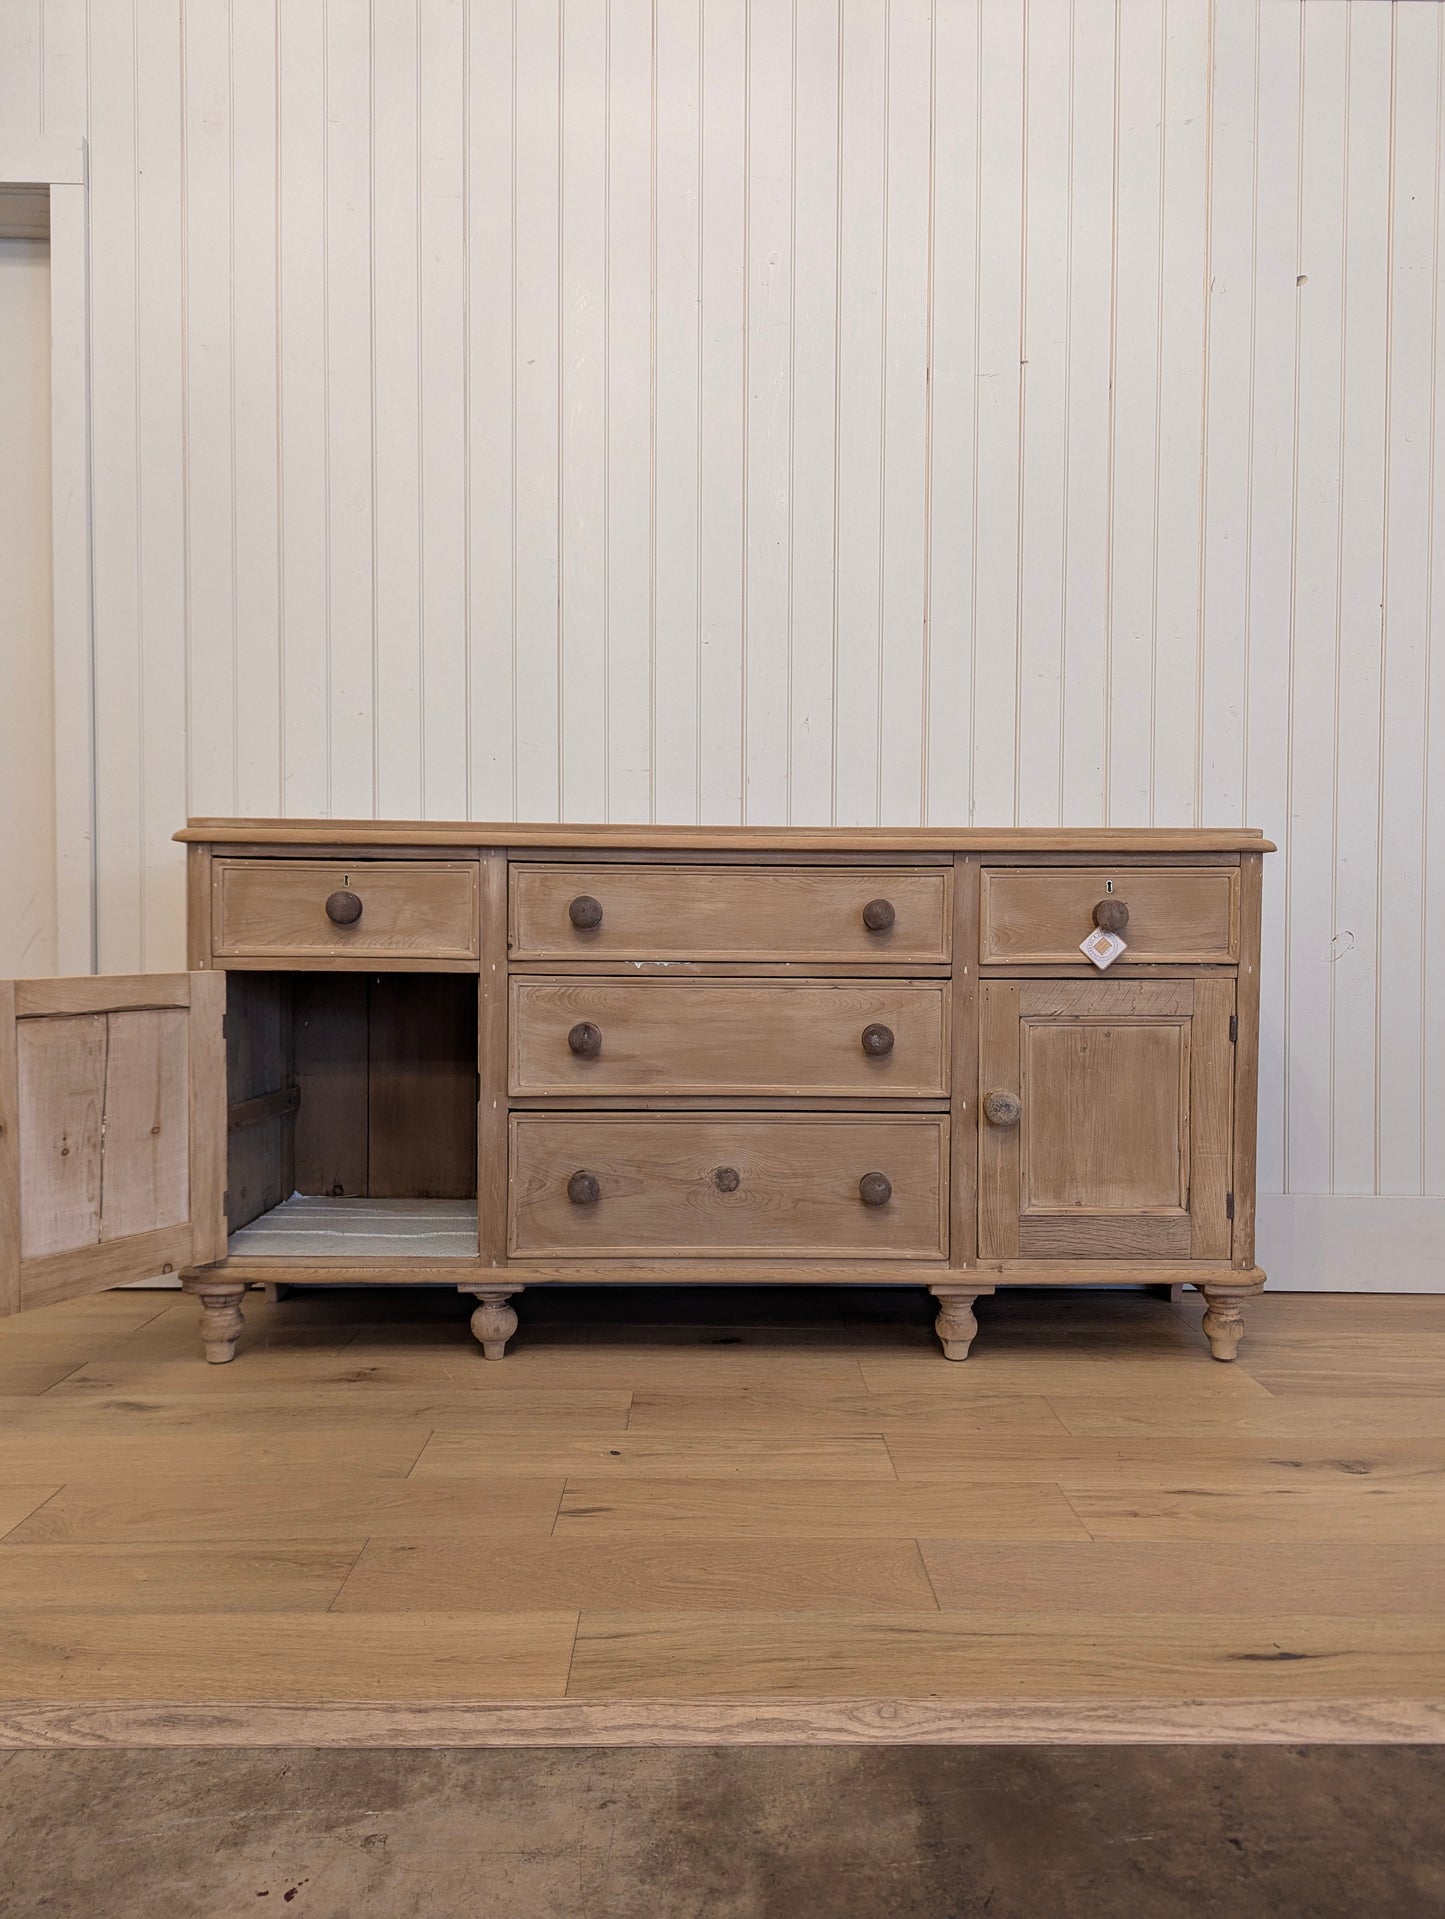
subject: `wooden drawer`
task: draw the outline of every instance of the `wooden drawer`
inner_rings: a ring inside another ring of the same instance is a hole
[[[288,860],[222,860],[212,868],[212,951],[216,958],[270,958],[281,960],[341,958],[475,962],[478,954],[478,867],[475,862],[384,861],[347,863]],[[362,904],[355,921],[337,925],[327,914],[327,900],[336,893],[352,893]]]
[[[671,961],[738,961],[945,964],[949,956],[948,869],[599,865],[513,865],[509,879],[512,958]],[[883,900],[892,908],[892,923],[873,931],[864,921],[864,908]],[[596,902],[602,916],[596,925],[575,925],[571,909],[577,901]]]
[[[795,983],[790,981],[514,978],[511,983],[510,1091],[515,1095],[694,1096],[941,1098],[948,1088],[948,999],[944,983],[861,982]]]
[[[1234,963],[1238,958],[1239,918],[1239,868],[1097,867],[1089,868],[984,868],[980,881],[980,960],[986,964],[1067,964],[1094,971],[1078,948],[1094,926],[1094,907],[1102,900],[1122,901],[1129,910],[1122,936],[1128,949],[1122,961],[1193,964]]]
[[[942,1116],[858,1117],[513,1114],[511,1121],[510,1250],[516,1256],[748,1257],[941,1258],[947,1254],[947,1119]],[[864,1204],[859,1180],[881,1172],[892,1187],[884,1204]]]

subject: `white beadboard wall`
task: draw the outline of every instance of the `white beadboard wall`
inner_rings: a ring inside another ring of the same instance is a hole
[[[684,820],[1260,825],[1283,847],[1267,868],[1261,1179],[1263,1233],[1284,1284],[1362,1283],[1331,1266],[1333,1244],[1387,1245],[1391,1220],[1415,1249],[1363,1284],[1445,1285],[1445,721],[1441,239],[1445,21],[1440,5],[1334,0],[47,0],[0,0],[0,130],[84,131],[89,141],[99,964],[108,971],[175,965],[182,955],[182,867],[169,835],[188,812]]]

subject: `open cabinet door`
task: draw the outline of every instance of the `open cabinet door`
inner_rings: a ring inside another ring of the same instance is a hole
[[[224,1258],[224,1175],[227,1113],[224,1038],[225,975],[220,973],[0,981],[0,1316]]]

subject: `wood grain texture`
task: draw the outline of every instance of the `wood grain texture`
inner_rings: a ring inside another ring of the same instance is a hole
[[[6,1698],[56,1699],[89,1697],[86,1678],[103,1668],[112,1697],[151,1700],[167,1689],[239,1703],[254,1699],[260,1684],[271,1699],[301,1701],[330,1697],[444,1699],[468,1695],[527,1698],[563,1694],[575,1630],[575,1614],[553,1610],[517,1614],[432,1616],[421,1632],[415,1618],[305,1612],[191,1613],[188,1630],[178,1633],[173,1613],[94,1613],[53,1609],[9,1610],[0,1658],[0,1688]],[[285,1667],[278,1667],[273,1650],[285,1643]]]
[[[939,1118],[600,1116],[568,1117],[519,1114],[512,1117],[511,1249],[514,1255],[679,1256],[713,1254],[721,1247],[748,1257],[828,1256],[879,1260],[947,1254],[947,1120]],[[569,1202],[568,1183],[575,1169],[589,1169],[599,1183],[600,1197],[592,1206]],[[892,1198],[883,1206],[862,1205],[858,1183],[875,1169],[892,1181]],[[738,1187],[724,1191],[714,1176],[720,1166],[739,1171]]]
[[[707,867],[658,864],[629,867],[545,866],[518,862],[509,875],[512,959],[584,958],[846,960],[863,967],[883,963],[945,963],[949,956],[948,872],[874,868],[854,873],[815,867]],[[577,895],[598,899],[604,914],[597,928],[580,932],[568,918],[568,905]],[[890,900],[896,916],[887,931],[870,932],[863,922],[863,907],[879,896]]]
[[[478,870],[475,862],[399,862],[315,863],[297,860],[252,861],[220,859],[212,867],[212,951],[217,958],[265,958],[404,957],[422,966],[428,959],[475,960],[477,953]],[[327,915],[324,904],[334,891],[351,890],[363,901],[363,911],[352,925],[336,925]]]
[[[143,1748],[305,1748],[312,1749],[772,1745],[922,1746],[1182,1742],[1245,1744],[1439,1744],[1445,1727],[1445,1707],[1432,1700],[1383,1698],[1206,1700],[1175,1702],[1058,1699],[992,1700],[807,1699],[790,1697],[733,1703],[657,1700],[630,1702],[581,1700],[425,1705],[190,1706],[167,1699],[118,1706],[94,1700],[61,1705],[0,1704],[0,1750]]]
[[[980,875],[979,958],[983,964],[1055,964],[1081,968],[1091,965],[1078,949],[1094,925],[1094,906],[1108,898],[1128,905],[1128,921],[1122,932],[1133,961],[1234,964],[1239,954],[1239,869],[1188,870],[1111,868],[999,868],[985,865]]]
[[[377,1715],[316,1722],[340,1742],[379,1736],[487,1739],[693,1737],[883,1737],[894,1727],[1034,1729],[1035,1735],[1296,1737],[1418,1729],[1442,1686],[1437,1606],[1445,1493],[1438,1372],[1445,1339],[1439,1300],[1262,1299],[1258,1372],[1312,1381],[1316,1390],[1271,1394],[1252,1376],[1249,1346],[1232,1368],[1200,1363],[1197,1301],[1124,1293],[994,1295],[974,1357],[952,1368],[934,1358],[928,1301],[880,1289],[845,1296],[771,1294],[724,1345],[708,1301],[686,1292],[543,1301],[547,1332],[496,1368],[473,1356],[456,1300],[299,1292],[278,1307],[248,1301],[256,1368],[222,1367],[198,1382],[190,1303],[161,1294],[106,1294],[20,1317],[0,1333],[0,1385],[34,1369],[0,1404],[17,1473],[0,1491],[0,1645],[7,1665],[0,1743],[31,1740],[287,1738],[302,1721],[274,1717],[286,1702],[322,1711],[374,1701]],[[1355,1391],[1389,1368],[1421,1382],[1409,1392]],[[573,1720],[543,1718],[546,1698],[571,1703]],[[428,1702],[455,1709],[456,1720],[412,1716]],[[497,1718],[508,1695],[531,1709]]]
[[[179,841],[307,846],[332,842],[363,847],[430,846],[584,847],[591,841],[635,851],[835,851],[837,835],[832,827],[802,824],[786,827],[679,824],[420,821],[329,818],[238,818],[232,815],[193,816],[174,836]],[[1277,850],[1257,828],[1001,827],[990,828],[875,826],[864,824],[848,827],[850,844],[875,852],[1035,851],[1208,853]]]
[[[22,1259],[29,1260],[99,1242],[101,1222],[102,1142],[107,1032],[105,1018],[95,1013],[35,1020],[18,1028],[21,1242]]]
[[[0,1317],[7,1317],[20,1311],[20,1250],[22,1226],[19,1118],[18,1035],[15,1017],[15,983],[0,980]]]
[[[865,983],[823,986],[786,982],[564,981],[523,977],[511,981],[510,1090],[519,1095],[792,1096],[938,1098],[948,1089],[948,991],[945,984]],[[580,1021],[601,1029],[597,1056],[580,1058],[569,1048],[568,1033]],[[876,1022],[887,1026],[894,1039],[885,1057],[865,1053],[861,1035]]]

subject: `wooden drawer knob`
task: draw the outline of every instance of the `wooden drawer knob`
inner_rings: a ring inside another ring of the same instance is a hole
[[[895,1045],[895,1036],[893,1031],[888,1025],[881,1023],[871,1023],[862,1030],[861,1041],[862,1049],[868,1057],[880,1058],[890,1055]]]
[[[891,1183],[886,1175],[878,1171],[870,1171],[862,1176],[859,1182],[859,1193],[862,1203],[871,1207],[882,1206],[890,1200],[892,1193]]]
[[[985,1116],[992,1125],[1006,1129],[1018,1125],[1022,1111],[1021,1102],[1017,1095],[1007,1091],[996,1090],[986,1094],[983,1103]]]
[[[567,1190],[569,1200],[575,1205],[593,1205],[600,1199],[600,1184],[595,1176],[583,1170],[578,1170],[569,1178]]]
[[[572,899],[568,908],[569,918],[573,926],[579,930],[593,930],[601,924],[603,917],[603,908],[601,902],[591,895],[581,895]]]
[[[1129,918],[1129,907],[1121,899],[1107,898],[1098,902],[1093,909],[1093,922],[1099,929],[1112,933],[1121,933],[1127,925]]]
[[[725,1193],[735,1192],[740,1184],[740,1173],[736,1168],[724,1166],[716,1169],[713,1175],[713,1182],[718,1190]]]
[[[884,898],[878,898],[868,901],[861,912],[864,925],[870,932],[879,933],[889,931],[894,925],[896,916],[894,907],[890,901]]]
[[[595,1059],[600,1055],[602,1044],[602,1030],[593,1022],[583,1020],[573,1025],[566,1036],[572,1054],[585,1059]]]
[[[325,902],[325,911],[328,918],[336,925],[347,925],[355,923],[362,916],[363,902],[356,893],[344,888],[330,893]]]

